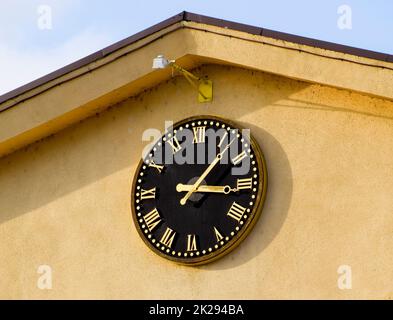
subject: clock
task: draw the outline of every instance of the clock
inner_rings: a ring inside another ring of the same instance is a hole
[[[249,233],[261,214],[267,187],[267,174],[265,161],[261,150],[249,130],[243,129],[232,121],[212,116],[197,116],[186,119],[175,124],[157,141],[148,153],[140,162],[136,171],[132,188],[131,201],[132,216],[138,233],[148,247],[160,256],[184,265],[201,265],[220,258],[236,247]]]

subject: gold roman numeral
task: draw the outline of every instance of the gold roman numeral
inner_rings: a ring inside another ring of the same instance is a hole
[[[241,219],[246,209],[247,208],[242,207],[242,206],[235,202],[233,202],[233,203],[227,214],[230,217],[238,221],[238,223]]]
[[[244,151],[232,159],[233,164],[236,165],[240,163],[247,155],[245,151]]]
[[[141,189],[141,194],[140,199],[142,200],[151,199],[155,199],[156,191],[156,187],[153,188],[148,190]]]
[[[193,128],[194,136],[193,143],[205,143],[205,133],[206,127],[204,126],[200,127],[195,127]]]
[[[251,189],[252,187],[252,178],[246,178],[242,179],[237,179],[237,188],[238,190],[245,189]]]
[[[220,241],[224,238],[222,235],[217,229],[218,228],[214,227],[214,232],[218,243]]]
[[[160,241],[160,243],[161,243],[169,248],[171,248],[172,244],[176,234],[171,228],[167,227],[167,228]]]
[[[164,168],[164,166],[162,165],[158,165],[153,161],[155,160],[151,160],[150,164],[149,162],[149,167],[152,167],[157,169],[160,174]]]
[[[150,232],[161,222],[161,218],[156,208],[154,209],[143,217],[144,220]]]
[[[187,251],[197,251],[197,246],[196,235],[187,235]]]
[[[182,149],[182,148],[176,136],[175,135],[172,139],[167,141],[170,145],[172,147],[173,153],[176,153]]]

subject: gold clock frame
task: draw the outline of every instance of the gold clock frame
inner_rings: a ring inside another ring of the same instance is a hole
[[[144,159],[141,159],[135,171],[131,191],[131,209],[133,221],[139,235],[143,241],[154,253],[159,255],[159,256],[182,265],[191,266],[196,266],[210,263],[219,259],[233,251],[250,233],[259,219],[263,208],[266,196],[268,179],[266,163],[264,155],[259,145],[250,132],[250,140],[251,148],[255,154],[258,165],[258,193],[255,200],[256,205],[254,207],[245,223],[237,234],[226,244],[211,253],[192,258],[188,258],[187,261],[174,256],[167,255],[150,243],[146,238],[138,222],[135,207],[135,198],[136,186],[140,170],[144,163]],[[173,124],[173,128],[192,121],[201,120],[211,120],[220,121],[236,129],[244,129],[244,127],[231,120],[212,115],[199,115],[186,118]]]

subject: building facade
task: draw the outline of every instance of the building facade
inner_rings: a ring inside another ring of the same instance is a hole
[[[285,299],[392,299],[393,263],[393,172],[393,56],[386,55],[283,34],[263,29],[186,13],[182,13],[0,98],[0,250],[3,256],[0,262],[0,298],[13,299]],[[135,172],[144,149],[150,141],[142,138],[147,129],[165,130],[165,121],[177,121],[200,114],[220,116],[249,129],[264,153],[269,179],[265,203],[259,220],[247,238],[231,253],[212,263],[195,267],[178,265],[155,254],[146,247],[137,232],[131,214],[131,190]],[[198,103],[196,90],[179,74],[172,75],[171,69],[151,70],[152,59],[162,53],[199,77],[207,77],[213,81],[213,101],[206,103]],[[46,272],[51,272],[51,288],[40,288],[39,284]]]

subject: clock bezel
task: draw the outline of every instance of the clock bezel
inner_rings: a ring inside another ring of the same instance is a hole
[[[251,149],[254,153],[258,166],[258,192],[255,200],[255,204],[246,221],[239,231],[229,242],[212,252],[199,256],[185,259],[174,256],[167,255],[157,248],[146,238],[144,233],[139,224],[136,211],[135,204],[136,185],[138,180],[138,175],[142,167],[145,163],[144,159],[140,160],[135,171],[131,191],[131,209],[133,221],[139,235],[147,246],[156,254],[166,259],[181,265],[191,266],[195,266],[207,264],[219,259],[228,254],[238,247],[243,240],[248,236],[261,216],[262,211],[266,197],[268,180],[266,163],[264,155],[259,145],[250,132],[250,141]],[[193,121],[202,120],[208,120],[219,121],[229,125],[235,129],[244,129],[244,127],[231,120],[212,115],[199,115],[186,118],[173,124],[172,128],[174,128]],[[160,138],[167,134],[167,130]]]

